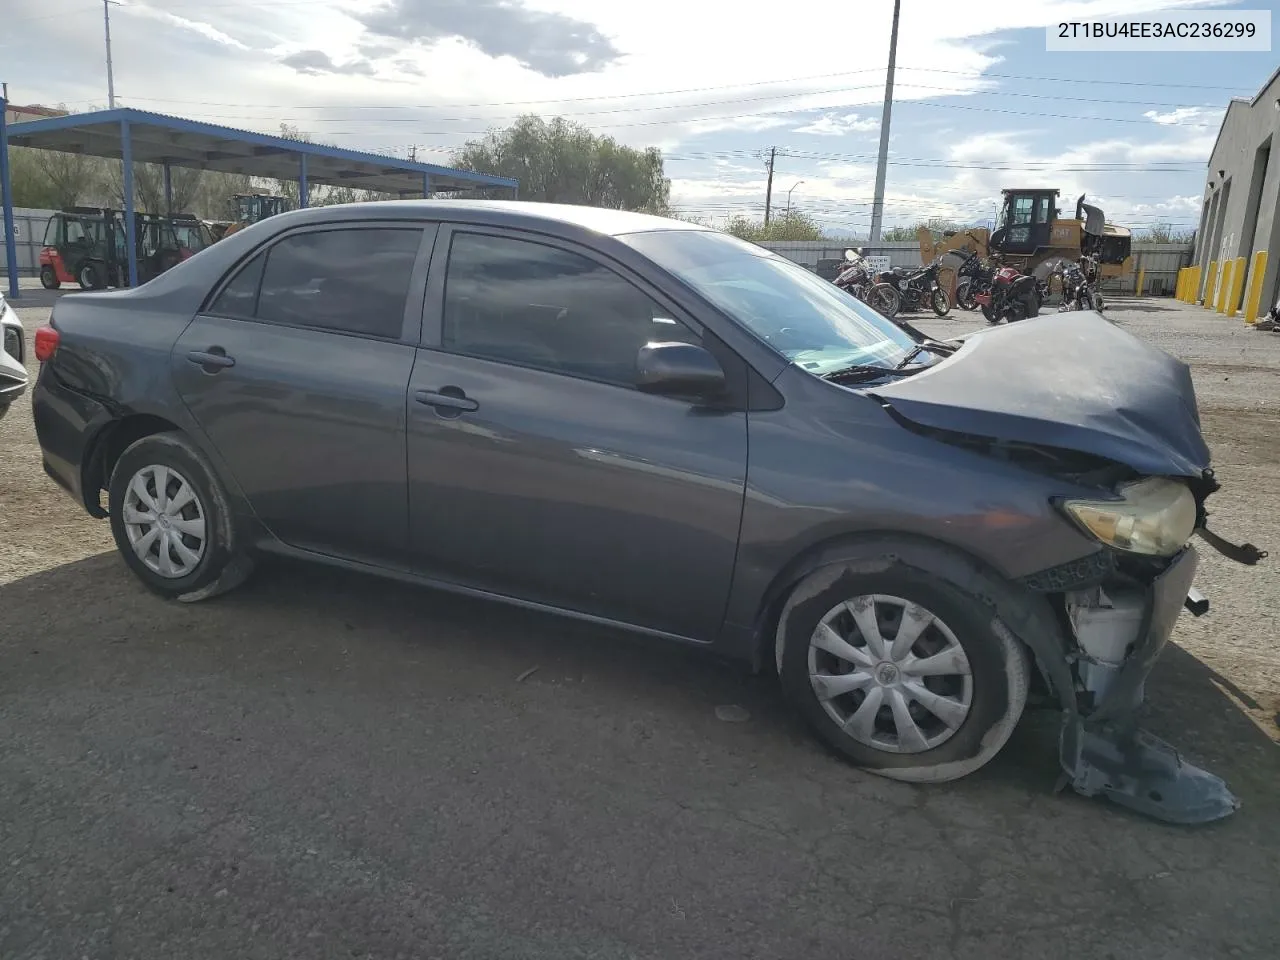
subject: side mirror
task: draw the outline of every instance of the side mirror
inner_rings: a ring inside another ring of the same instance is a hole
[[[726,386],[725,375],[718,361],[703,346],[681,342],[650,342],[640,349],[637,358],[637,373],[636,386],[641,392],[670,396],[709,399],[722,393]]]

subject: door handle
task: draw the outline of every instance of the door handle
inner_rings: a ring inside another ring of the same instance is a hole
[[[210,347],[207,351],[192,351],[187,354],[187,359],[192,363],[205,368],[207,372],[215,372],[220,369],[234,367],[235,359],[227,355],[222,347]]]
[[[457,387],[444,387],[441,391],[419,390],[415,391],[415,401],[442,410],[448,410],[461,412],[477,411],[479,404],[474,400],[468,397]]]

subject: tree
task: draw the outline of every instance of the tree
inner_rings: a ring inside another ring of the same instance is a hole
[[[732,235],[753,242],[784,241],[814,241],[821,240],[823,235],[820,226],[810,217],[797,209],[772,218],[767,226],[759,221],[754,221],[744,216],[734,216],[724,230]]]
[[[1146,229],[1144,236],[1146,240],[1156,243],[1190,243],[1194,238],[1194,231],[1180,230],[1174,228],[1169,222],[1156,222]]]
[[[520,196],[524,200],[577,204],[666,214],[669,208],[670,181],[665,176],[661,153],[655,148],[640,150],[617,143],[613,138],[594,134],[587,127],[558,117],[548,122],[535,115],[525,115],[507,129],[490,131],[483,139],[469,141],[452,155],[452,163],[463,170],[518,179]]]

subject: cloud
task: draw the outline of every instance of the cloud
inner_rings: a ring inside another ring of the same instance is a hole
[[[620,59],[621,54],[610,39],[593,24],[561,13],[529,9],[519,0],[389,0],[384,6],[368,12],[351,14],[372,34],[400,40],[430,44],[449,38],[459,38],[493,58],[510,57],[527,68],[548,77],[562,77],[598,71]]]
[[[248,45],[208,23],[179,16],[165,11],[142,5],[129,5],[121,8],[132,15],[165,23],[200,35],[220,45],[246,51],[250,49]]]
[[[338,65],[323,51],[315,49],[306,49],[280,59],[279,63],[290,67],[300,73],[310,75],[336,74],[347,75],[372,76],[375,71],[371,62],[361,57]]]
[[[1209,118],[1220,121],[1223,110],[1217,108],[1209,109],[1203,107],[1191,106],[1189,107],[1178,107],[1168,112],[1164,113],[1154,110],[1146,111],[1142,116],[1159,124],[1170,125],[1203,126],[1210,125]]]
[[[793,129],[793,133],[802,133],[823,136],[842,136],[857,132],[867,132],[879,129],[879,121],[872,118],[862,118],[856,113],[841,115],[827,114],[800,127]]]

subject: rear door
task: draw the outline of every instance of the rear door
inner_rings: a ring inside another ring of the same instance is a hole
[[[695,639],[713,639],[722,620],[736,553],[747,466],[747,424],[744,410],[711,410],[670,398],[643,394],[634,388],[638,350],[651,339],[703,342],[730,372],[743,362],[637,278],[586,249],[521,232],[442,227],[428,285],[424,343],[413,370],[408,401],[408,453],[411,544],[417,566],[425,573],[477,588]]]
[[[384,562],[402,557],[406,545],[405,394],[421,323],[422,290],[436,226],[390,222],[313,227],[290,232],[242,263],[178,340],[172,356],[173,376],[183,400],[231,470],[260,519],[286,544],[359,559]]]

